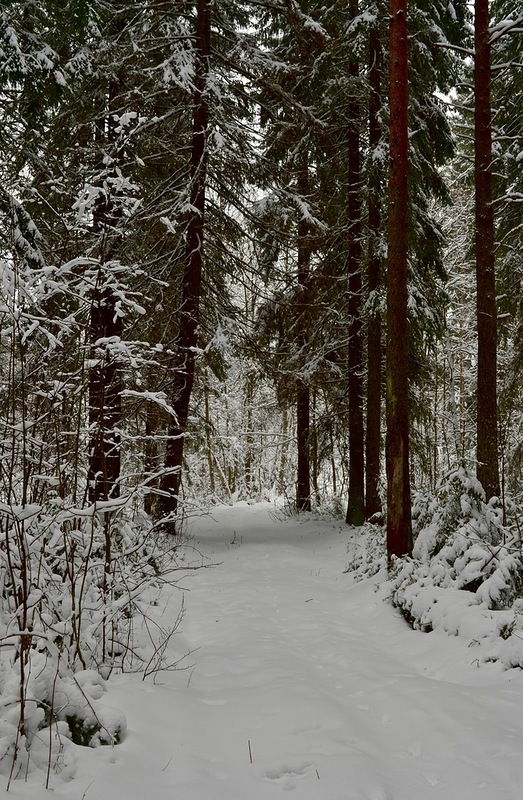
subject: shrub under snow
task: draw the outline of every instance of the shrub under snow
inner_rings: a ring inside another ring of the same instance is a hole
[[[440,627],[450,634],[467,636],[473,644],[480,646],[479,660],[499,660],[508,667],[523,667],[523,557],[518,532],[503,520],[503,510],[496,497],[486,504],[482,486],[462,467],[451,472],[440,484],[435,496],[417,495],[413,509],[413,524],[415,540],[412,558],[397,559],[390,584],[392,601],[414,627],[427,631]],[[516,509],[507,511],[517,519]]]
[[[74,776],[74,759],[69,742],[93,747],[103,744],[119,744],[126,729],[125,717],[121,711],[106,706],[100,701],[105,690],[105,680],[94,670],[85,670],[74,673],[69,669],[61,669],[55,659],[36,651],[31,653],[23,701],[22,726],[20,722],[21,708],[19,673],[4,662],[0,671],[0,774],[14,778],[25,775],[33,766],[62,776],[65,780]]]
[[[75,769],[71,743],[90,747],[119,744],[126,729],[124,714],[103,704],[106,679],[112,670],[149,669],[162,667],[162,642],[137,640],[137,629],[151,630],[151,626],[141,624],[175,566],[168,541],[154,536],[147,518],[131,517],[124,501],[118,500],[110,515],[91,509],[67,508],[59,498],[44,506],[10,506],[0,502],[0,706],[0,773],[11,779],[25,776],[34,766],[45,770],[48,780],[51,773],[70,779]],[[171,632],[152,625],[160,638],[171,636]]]

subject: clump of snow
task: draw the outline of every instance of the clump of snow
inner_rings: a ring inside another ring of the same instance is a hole
[[[15,777],[27,775],[33,767],[51,772],[67,780],[74,776],[76,762],[69,743],[96,747],[103,744],[117,744],[121,742],[126,729],[126,721],[123,713],[100,702],[105,689],[105,680],[94,670],[85,670],[74,674],[65,665],[61,668],[54,659],[45,654],[34,651],[27,665],[23,702],[20,697],[20,664],[4,657],[0,663],[0,774]]]
[[[462,467],[452,471],[439,485],[435,496],[418,495],[413,510],[413,525],[415,540],[412,557],[397,560],[390,585],[392,602],[415,628],[427,631],[441,628],[451,635],[463,635],[481,645],[478,659],[485,661],[498,660],[508,667],[523,667],[523,623],[521,614],[523,599],[523,558],[520,542],[513,537],[509,525],[503,524],[503,510],[497,497],[486,504],[482,486]]]
[[[360,581],[377,574],[386,568],[386,537],[383,525],[367,523],[352,532],[349,538],[348,547],[349,559],[345,571],[352,574],[355,580]]]

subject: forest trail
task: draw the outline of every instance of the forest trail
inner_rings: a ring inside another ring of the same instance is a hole
[[[173,638],[173,659],[192,649],[189,671],[159,673],[155,679],[142,682],[137,674],[112,678],[107,702],[125,711],[129,728],[126,740],[112,751],[102,747],[81,757],[77,778],[54,792],[71,800],[106,800],[111,797],[133,800],[266,800],[289,790],[302,800],[519,800],[523,783],[523,673],[493,664],[478,667],[468,642],[437,632],[428,634],[412,631],[386,601],[373,580],[357,583],[345,572],[348,528],[332,522],[278,518],[268,504],[224,506],[195,522],[188,558],[220,565],[186,574],[184,580],[186,613],[179,633]],[[163,615],[177,614],[173,604]]]

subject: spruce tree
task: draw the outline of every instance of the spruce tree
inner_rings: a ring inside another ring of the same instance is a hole
[[[490,34],[489,26],[490,18],[488,0],[476,0],[475,7],[474,93],[475,145],[475,235],[478,354],[477,383],[477,475],[485,490],[487,499],[500,494],[498,451],[497,380],[497,312],[495,278],[495,250],[492,169],[491,61]]]
[[[523,91],[523,71],[521,67],[523,56],[523,7],[521,3],[497,0],[491,4],[491,21],[490,32],[492,71],[491,94],[491,106],[493,118],[493,159],[492,163],[496,248],[496,273],[498,324],[498,413],[500,476],[501,495],[517,495],[523,472],[521,381],[523,373],[523,228],[521,224],[521,199],[523,192],[521,161],[523,150],[523,108],[520,101]]]
[[[346,522],[352,525],[362,525],[365,517],[364,479],[364,429],[363,406],[363,376],[364,362],[363,353],[362,286],[363,253],[362,196],[363,184],[362,180],[360,151],[361,105],[358,91],[359,63],[356,55],[352,54],[349,59],[349,76],[351,80],[347,110],[348,121],[347,132],[348,169],[347,182],[347,252],[348,298],[348,362],[349,442],[349,492]],[[356,19],[358,14],[358,0],[350,0],[349,13],[352,20]]]
[[[365,517],[370,518],[381,511],[381,502],[379,493],[381,444],[382,350],[382,327],[380,307],[380,286],[383,278],[382,273],[383,252],[382,241],[382,201],[383,181],[379,162],[375,157],[382,139],[382,131],[379,117],[382,104],[383,58],[378,29],[375,24],[369,32],[369,99],[368,103],[369,129],[368,217],[367,295],[368,299],[367,350],[366,428],[365,445]]]
[[[190,208],[185,247],[181,305],[177,339],[174,345],[175,352],[172,365],[173,377],[171,392],[171,404],[173,411],[170,422],[164,464],[165,470],[160,483],[160,495],[156,512],[160,517],[176,511],[182,467],[183,448],[195,371],[195,351],[198,340],[197,336],[204,254],[205,207],[207,168],[207,141],[209,134],[209,111],[206,95],[210,69],[211,27],[211,6],[209,0],[197,0],[196,21],[192,144],[190,158]]]
[[[387,295],[387,393],[386,398],[387,420],[386,463],[387,477],[387,551],[389,560],[394,556],[402,556],[410,553],[412,546],[409,447],[409,412],[407,363],[408,359],[407,294],[408,196],[408,63],[407,0],[390,0],[390,57],[389,76],[390,132],[390,162],[388,216]]]

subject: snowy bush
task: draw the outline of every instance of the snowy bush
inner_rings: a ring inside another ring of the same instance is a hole
[[[387,563],[386,548],[386,537],[385,528],[381,525],[366,523],[351,534],[351,538],[348,544],[348,551],[351,557],[344,571],[353,574],[354,579],[359,581],[377,574],[380,570],[385,568]]]
[[[74,761],[68,742],[93,747],[103,744],[119,744],[126,729],[125,716],[119,711],[108,707],[99,702],[105,690],[105,681],[95,670],[88,670],[72,673],[70,669],[60,667],[59,659],[35,650],[27,661],[23,699],[20,698],[20,676],[11,665],[3,663],[0,672],[1,713],[0,720],[0,774],[15,777],[26,774],[32,765],[69,778],[74,774]]]
[[[150,661],[150,653],[135,638],[137,623],[148,611],[175,566],[167,539],[155,538],[146,517],[130,520],[123,500],[109,514],[89,509],[67,508],[62,500],[55,499],[44,506],[13,507],[1,503],[0,542],[0,635],[4,653],[0,662],[0,772],[12,778],[26,773],[32,765],[45,765],[46,770],[71,776],[72,762],[66,742],[89,746],[119,744],[126,728],[123,713],[107,708],[101,701],[106,680],[112,670],[143,669]]]
[[[391,584],[393,602],[413,626],[428,631],[442,626],[448,633],[468,635],[488,639],[495,644],[485,657],[499,659],[509,666],[523,666],[523,646],[518,633],[523,600],[523,557],[519,542],[511,534],[511,526],[503,523],[503,511],[497,497],[486,503],[481,485],[461,467],[451,472],[440,484],[435,496],[418,496],[414,501],[413,522],[415,539],[413,557],[397,560]],[[510,645],[499,646],[499,638]],[[510,507],[511,512],[517,516],[517,509]]]

